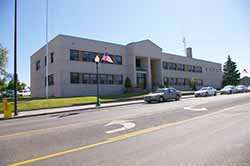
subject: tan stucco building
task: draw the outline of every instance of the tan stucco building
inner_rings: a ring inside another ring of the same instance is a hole
[[[46,61],[48,61],[49,85],[49,96],[59,97],[70,96],[96,95],[96,66],[93,60],[97,54],[101,57],[106,50],[114,61],[114,64],[104,63],[100,63],[99,67],[100,75],[99,79],[100,83],[100,90],[101,94],[106,94],[119,93],[123,92],[125,79],[128,78],[131,80],[133,87],[139,87],[143,89],[152,89],[153,87],[162,85],[171,86],[181,90],[188,89],[188,81],[193,77],[198,77],[200,86],[212,86],[216,88],[221,88],[222,78],[221,64],[193,58],[191,48],[187,48],[187,56],[181,56],[162,52],[161,48],[149,40],[145,40],[124,45],[116,44],[105,42],[64,35],[58,35],[49,42],[49,59],[45,58],[45,46],[40,49],[31,56],[31,89],[32,97],[45,97],[45,93],[46,79],[45,75]]]

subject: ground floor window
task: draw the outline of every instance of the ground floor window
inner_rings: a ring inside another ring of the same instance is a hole
[[[81,84],[79,83],[86,84],[96,84],[97,82],[97,77],[95,73],[85,73],[71,72],[70,75],[70,82],[73,84]],[[99,83],[102,84],[107,84],[112,85],[112,84],[116,85],[120,85],[123,84],[123,76],[121,75],[103,74],[99,74]]]
[[[54,85],[54,74],[50,74],[48,77],[48,85],[50,86]],[[45,86],[47,86],[47,77],[45,77],[44,81],[45,79]]]
[[[165,86],[177,85],[180,86],[188,86],[191,79],[187,78],[178,78],[168,77],[164,77],[163,80]],[[197,85],[201,86],[203,85],[203,81],[202,79],[198,79],[197,84]]]

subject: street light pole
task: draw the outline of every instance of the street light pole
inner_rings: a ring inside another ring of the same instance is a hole
[[[18,78],[17,73],[17,0],[15,0],[14,9],[14,115],[16,116],[18,115],[17,104],[17,82]]]
[[[99,94],[99,68],[98,70],[99,67],[100,59],[98,55],[97,54],[95,58],[96,68],[96,78],[97,84],[96,82],[97,88],[96,86],[97,90],[97,97],[96,95],[97,99],[96,102],[96,106],[99,107],[100,105],[100,101],[99,97],[100,99]]]

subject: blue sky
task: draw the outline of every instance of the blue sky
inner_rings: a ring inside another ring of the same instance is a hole
[[[224,63],[229,53],[232,58],[238,65],[240,71],[246,68],[250,74],[250,0],[211,0],[207,1],[195,0],[190,0],[186,1],[180,0],[122,0],[55,0],[49,0],[49,40],[59,34],[64,34],[123,44],[146,39],[150,39],[161,47],[164,52],[174,53],[183,55],[183,49],[182,36],[186,35],[187,46],[193,47],[193,57],[208,60]],[[30,84],[30,56],[45,43],[45,12],[46,0],[18,0],[18,71],[20,80]],[[13,0],[0,0],[0,41],[9,51],[9,60],[7,68],[9,72],[13,72]]]

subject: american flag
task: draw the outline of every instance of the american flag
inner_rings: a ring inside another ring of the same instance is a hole
[[[110,56],[109,56],[107,52],[105,52],[101,60],[102,62],[106,62],[113,63],[113,61]]]

